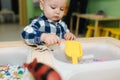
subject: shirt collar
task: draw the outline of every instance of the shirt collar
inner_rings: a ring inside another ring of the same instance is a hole
[[[55,23],[53,24],[61,23],[62,20],[56,21],[51,20],[47,18],[46,17],[42,12],[41,17],[41,18],[45,19],[44,20],[49,22],[50,23]]]

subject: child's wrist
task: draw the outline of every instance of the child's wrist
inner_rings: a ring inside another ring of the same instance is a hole
[[[40,40],[44,42],[46,33],[42,33],[40,39]]]

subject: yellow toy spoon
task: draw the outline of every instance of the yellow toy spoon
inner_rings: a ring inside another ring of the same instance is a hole
[[[69,41],[66,41],[66,44],[65,53],[67,56],[72,58],[72,63],[74,64],[78,64],[78,58],[82,57],[82,48],[80,42],[71,40],[67,40]]]

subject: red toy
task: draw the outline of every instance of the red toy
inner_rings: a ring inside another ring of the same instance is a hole
[[[27,63],[23,64],[26,66],[24,67],[28,67],[27,68],[31,73],[35,79],[36,80],[62,80],[62,79],[58,72],[54,70],[54,69],[47,65],[42,63],[38,63],[36,57],[32,62],[28,64]]]

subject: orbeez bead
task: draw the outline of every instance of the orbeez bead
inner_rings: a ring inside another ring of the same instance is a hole
[[[25,71],[24,67],[22,67],[19,65],[8,65],[8,66],[7,70],[4,70],[0,71],[1,76],[0,74],[0,80],[21,80],[22,77]]]

